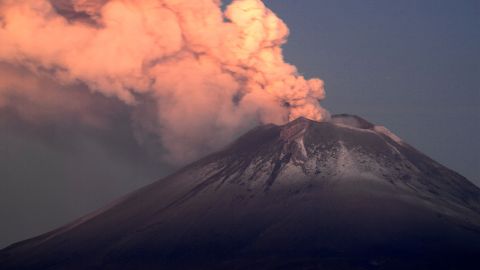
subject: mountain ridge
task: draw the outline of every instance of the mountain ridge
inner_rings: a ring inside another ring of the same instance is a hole
[[[126,196],[110,206],[51,233],[13,245],[1,251],[0,264],[13,269],[145,269],[160,267],[171,269],[277,269],[283,267],[328,267],[335,269],[381,269],[433,266],[439,269],[454,269],[460,265],[469,270],[471,260],[480,254],[480,190],[465,178],[427,157],[383,127],[374,125],[357,116],[340,115],[327,122],[316,122],[301,117],[283,126],[267,125],[254,128],[220,151],[191,164],[171,175]]]

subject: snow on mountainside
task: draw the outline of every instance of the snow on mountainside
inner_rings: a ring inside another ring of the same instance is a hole
[[[0,265],[7,269],[264,269],[406,269],[460,269],[469,269],[471,260],[480,254],[480,190],[466,179],[422,154],[383,127],[376,126],[357,116],[337,115],[329,122],[317,122],[300,118],[283,126],[267,125],[255,128],[224,149],[186,167],[174,174],[130,194],[113,205],[50,233],[14,245],[0,252]]]

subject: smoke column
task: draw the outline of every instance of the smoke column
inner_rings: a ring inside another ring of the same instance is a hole
[[[235,0],[223,10],[218,0],[36,0],[2,0],[0,6],[0,62],[29,69],[33,73],[49,76],[64,86],[66,92],[69,85],[81,83],[86,85],[90,91],[120,100],[137,111],[143,111],[132,116],[136,126],[156,134],[167,153],[168,160],[175,162],[184,162],[222,146],[243,130],[259,123],[283,123],[301,116],[320,121],[328,118],[328,112],[318,104],[325,96],[323,82],[319,79],[306,79],[298,73],[294,66],[284,61],[281,47],[286,41],[289,31],[286,25],[259,0]],[[7,92],[0,83],[0,107],[9,102],[1,96]],[[0,75],[0,82],[7,79]]]

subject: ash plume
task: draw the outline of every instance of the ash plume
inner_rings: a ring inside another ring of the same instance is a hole
[[[298,73],[296,67],[284,61],[281,47],[286,41],[289,31],[285,23],[259,0],[235,0],[222,11],[221,1],[215,0],[50,0],[29,0],[25,1],[8,0],[0,2],[0,63],[27,68],[30,72],[49,76],[67,88],[71,85],[85,84],[89,90],[117,99],[139,112],[132,117],[136,126],[157,135],[162,145],[167,151],[167,159],[173,162],[184,162],[221,146],[228,142],[239,132],[259,123],[284,123],[302,116],[320,121],[330,116],[318,103],[325,97],[323,80],[317,79],[306,79]],[[0,108],[7,105],[9,99],[2,98],[3,93],[10,92],[0,90]],[[28,96],[31,91],[21,92],[22,87],[17,87],[18,95]],[[6,75],[0,75],[0,81],[6,81]]]

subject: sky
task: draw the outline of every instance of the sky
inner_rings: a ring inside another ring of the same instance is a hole
[[[325,83],[326,98],[322,102],[322,107],[333,113],[349,113],[358,115],[376,124],[384,125],[422,152],[480,185],[480,143],[477,138],[480,130],[480,38],[478,34],[480,3],[476,0],[452,1],[443,0],[431,1],[370,1],[268,0],[264,3],[283,20],[290,30],[287,43],[282,45],[286,62],[296,65],[299,73],[307,78],[321,78]],[[125,105],[124,101],[109,97],[100,91],[92,92],[89,77],[78,83],[70,83],[66,92],[64,82],[58,82],[58,77],[40,76],[26,67],[13,66],[0,60],[0,73],[16,82],[32,82],[18,87],[31,94],[32,99],[13,96],[14,106],[0,106],[0,240],[0,247],[37,235],[60,226],[100,207],[120,196],[169,174],[187,161],[169,162],[171,149],[159,142],[157,133],[148,128],[151,123],[143,120],[150,115],[148,103],[140,108]],[[247,126],[220,126],[225,133],[235,137]],[[205,148],[194,156],[205,154],[212,148]],[[49,88],[50,92],[42,92],[35,88]],[[185,137],[185,142],[195,142],[194,138]],[[47,100],[37,104],[36,99]],[[160,130],[161,135],[170,135]]]

